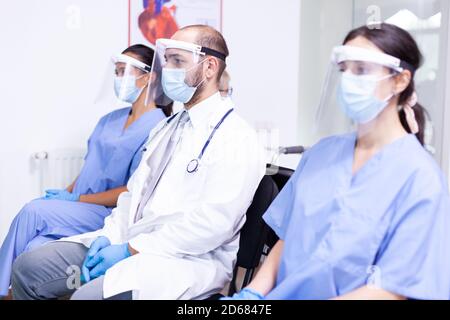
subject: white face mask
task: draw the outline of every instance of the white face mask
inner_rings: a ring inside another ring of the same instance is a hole
[[[162,73],[162,85],[164,92],[170,99],[183,103],[187,103],[191,100],[197,89],[206,79],[205,77],[197,86],[193,87],[187,85],[185,81],[187,73],[196,67],[202,64],[207,59],[205,59],[199,63],[188,69],[163,68]]]
[[[394,93],[382,101],[375,96],[375,93],[378,83],[383,80],[393,77],[395,75],[389,75],[380,78],[375,76],[359,76],[348,73],[343,73],[340,85],[339,84],[337,96],[338,101],[346,115],[357,123],[366,123],[371,121],[377,117],[382,112],[394,95]]]
[[[114,88],[116,96],[121,100],[128,103],[132,104],[138,99],[145,87],[141,88],[137,87],[136,81],[140,79],[145,75],[143,75],[139,77],[133,76],[127,76],[125,82],[123,77],[116,77],[115,79]]]

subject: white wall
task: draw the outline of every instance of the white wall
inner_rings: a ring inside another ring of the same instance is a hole
[[[107,60],[111,55],[124,49],[127,44],[127,0],[28,0],[24,1],[0,1],[0,38],[3,44],[0,54],[2,64],[0,82],[2,124],[0,128],[1,157],[0,174],[0,242],[5,235],[13,217],[24,204],[38,195],[36,172],[32,171],[31,154],[37,151],[71,147],[82,147],[100,116],[106,113],[111,109],[92,104],[100,86]],[[224,0],[224,12],[223,31],[229,45],[231,54],[229,64],[235,90],[234,97],[241,115],[256,126],[280,127],[280,144],[285,145],[301,143],[297,135],[298,76],[299,32],[300,0],[248,0],[244,1]],[[295,167],[298,157],[284,157],[282,164]],[[80,10],[79,20],[76,11]]]

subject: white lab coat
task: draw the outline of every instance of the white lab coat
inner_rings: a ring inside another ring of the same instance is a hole
[[[116,264],[106,272],[104,284],[104,297],[108,298],[119,293],[133,290],[133,299],[203,299],[222,290],[231,277],[239,244],[239,232],[245,221],[245,215],[258,185],[265,172],[264,156],[255,132],[238,116],[236,111],[232,112],[216,132],[205,152],[198,171],[194,173],[187,173],[186,168],[189,161],[198,157],[213,128],[232,106],[217,93],[189,110],[190,121],[184,129],[181,140],[152,197],[146,206],[141,220],[134,224],[134,218],[144,183],[150,171],[146,161],[169,126],[177,122],[178,115],[168,126],[164,126],[165,120],[150,133],[147,149],[138,168],[127,185],[129,191],[120,195],[117,206],[105,221],[104,229],[61,240],[79,242],[89,247],[94,239],[102,235],[108,237],[112,244],[128,243],[139,253]]]

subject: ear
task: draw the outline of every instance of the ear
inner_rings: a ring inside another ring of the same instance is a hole
[[[401,72],[401,73],[394,77],[395,85],[395,93],[398,94],[402,93],[409,85],[411,81],[412,76],[410,71],[409,70],[405,70]]]
[[[213,57],[209,57],[207,61],[204,63],[205,73],[205,77],[209,80],[215,77],[219,69],[219,63],[218,58]]]
[[[158,78],[158,76],[154,71],[150,72],[146,75],[145,79],[147,83],[151,84],[155,82]]]
[[[137,82],[138,87],[145,87],[150,84],[155,75],[152,73],[150,72],[142,76]]]

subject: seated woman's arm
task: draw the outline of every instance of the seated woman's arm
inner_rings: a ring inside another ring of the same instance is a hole
[[[123,186],[113,189],[107,191],[94,194],[80,195],[79,200],[81,202],[94,204],[101,205],[108,207],[116,207],[118,198],[121,193],[127,191],[127,186]],[[65,189],[69,192],[72,193],[77,180],[75,179],[73,183]]]
[[[79,201],[81,202],[94,204],[101,205],[108,207],[116,207],[118,198],[121,193],[127,191],[127,187],[125,186],[121,186],[123,187],[120,187],[103,192],[92,194],[80,195]]]
[[[284,242],[283,240],[279,240],[272,249],[258,272],[255,277],[247,287],[250,288],[260,293],[265,296],[275,287],[278,270],[280,263]]]
[[[73,189],[77,180],[76,178],[72,183],[72,184],[67,187],[66,190],[71,193],[73,192]]]
[[[405,300],[405,297],[392,293],[383,289],[372,286],[364,286],[355,290],[343,295],[337,297],[332,300]]]

